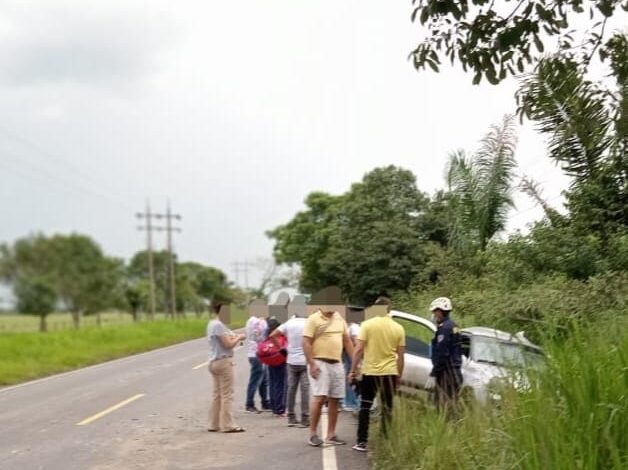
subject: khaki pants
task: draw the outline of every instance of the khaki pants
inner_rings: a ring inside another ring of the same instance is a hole
[[[209,428],[213,430],[220,430],[225,431],[236,427],[233,420],[233,399],[234,389],[233,385],[234,381],[234,374],[233,369],[234,365],[232,357],[213,360],[209,365],[209,371],[213,379],[212,399],[210,404],[209,419]]]

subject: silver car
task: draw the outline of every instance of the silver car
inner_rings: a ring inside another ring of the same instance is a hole
[[[462,369],[463,381],[462,396],[474,396],[481,404],[501,399],[497,389],[506,382],[520,390],[525,390],[530,385],[525,372],[529,367],[538,367],[542,365],[544,358],[542,349],[525,338],[522,331],[515,335],[499,330],[483,327],[471,327],[460,330],[463,359]],[[394,310],[389,314],[394,320],[403,326],[406,334],[406,343],[405,366],[401,384],[408,387],[424,389],[432,368],[431,355],[431,341],[437,326],[427,319],[404,312]]]

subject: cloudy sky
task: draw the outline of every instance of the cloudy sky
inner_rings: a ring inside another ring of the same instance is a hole
[[[0,1],[0,191],[0,241],[10,241],[33,232],[89,233],[110,254],[127,258],[144,245],[144,235],[136,230],[135,212],[142,210],[148,197],[154,209],[164,210],[167,199],[183,218],[175,246],[182,259],[214,264],[232,275],[231,262],[270,256],[272,245],[263,232],[289,220],[301,208],[304,197],[314,189],[340,194],[372,168],[393,163],[414,171],[420,188],[429,193],[444,186],[443,171],[448,152],[461,147],[472,151],[489,126],[514,110],[514,81],[496,87],[470,85],[471,77],[449,68],[440,74],[416,72],[406,58],[420,36],[410,21],[411,2],[304,0],[177,1],[146,0],[34,1]],[[569,183],[544,155],[543,139],[528,126],[519,129],[518,170],[540,181],[551,204],[561,206],[560,192]],[[541,215],[530,199],[518,194],[508,230],[521,229]],[[158,234],[156,245],[164,246],[163,234]]]

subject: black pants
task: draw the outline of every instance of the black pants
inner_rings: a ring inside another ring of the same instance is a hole
[[[448,368],[437,373],[435,378],[436,384],[436,396],[435,396],[437,408],[441,411],[450,412],[455,410],[455,408],[459,392],[463,382],[463,377],[459,368]]]
[[[381,408],[381,431],[385,436],[390,422],[392,410],[396,375],[391,375],[377,376],[363,375],[362,380],[359,385],[360,395],[360,405],[357,438],[358,443],[368,441],[368,437],[370,418],[370,412],[375,396],[379,396],[379,400]]]

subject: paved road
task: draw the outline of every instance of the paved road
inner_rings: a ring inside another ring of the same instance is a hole
[[[240,348],[236,353],[236,421],[248,431],[238,434],[207,433],[207,415],[211,381],[205,362],[207,345],[203,338],[174,346],[0,390],[0,468],[4,470],[84,470],[144,469],[159,470],[236,469],[311,470],[364,470],[369,467],[366,455],[351,450],[349,445],[323,449],[306,446],[307,430],[287,427],[285,419],[275,418],[267,413],[252,415],[244,412],[244,400],[248,369],[245,351]],[[355,419],[343,412],[339,424],[339,435],[352,443],[355,436]],[[99,414],[109,409],[109,414]]]

